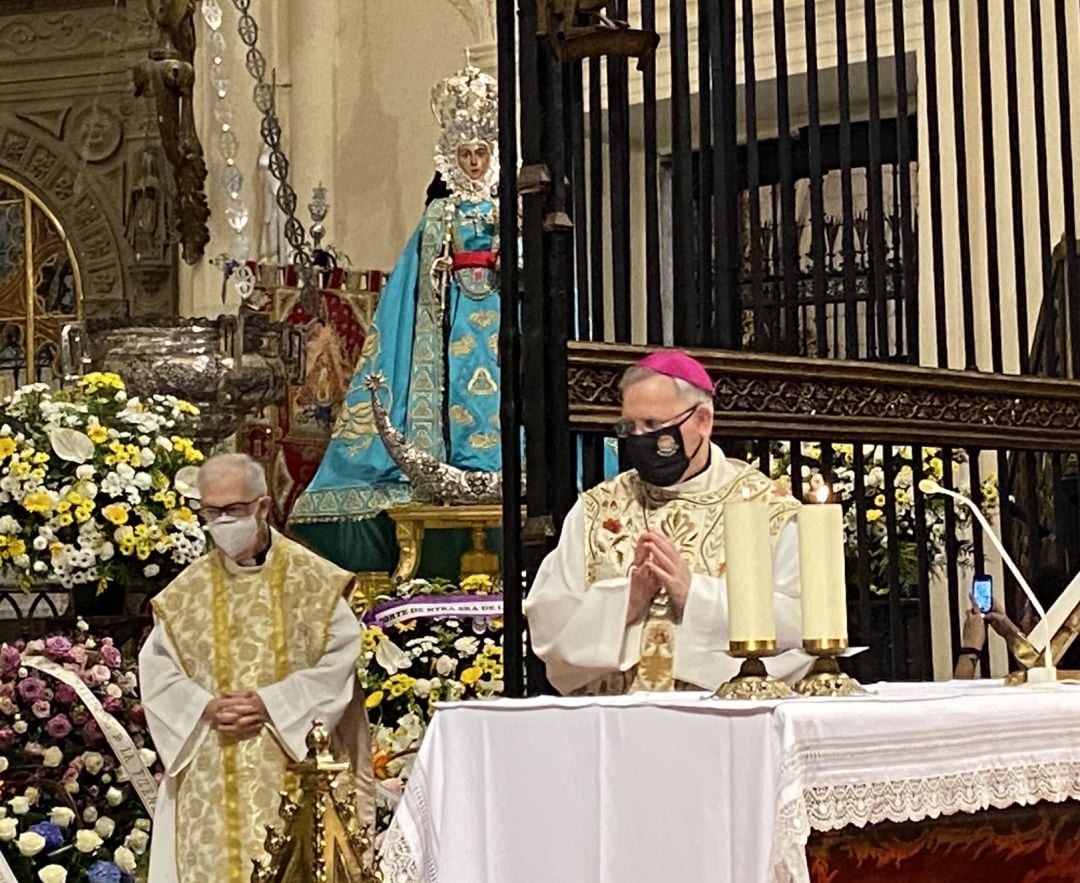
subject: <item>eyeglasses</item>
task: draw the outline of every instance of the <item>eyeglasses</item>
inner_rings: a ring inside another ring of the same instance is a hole
[[[613,426],[615,434],[618,438],[627,438],[628,436],[646,434],[662,429],[681,424],[697,409],[698,405],[696,404],[682,412],[664,420],[647,419],[642,421],[624,420],[617,421]]]
[[[221,517],[226,516],[232,518],[240,518],[246,516],[249,512],[251,506],[262,498],[257,497],[245,502],[235,502],[219,507],[202,507],[199,512],[199,516],[201,520],[208,523],[215,521]]]

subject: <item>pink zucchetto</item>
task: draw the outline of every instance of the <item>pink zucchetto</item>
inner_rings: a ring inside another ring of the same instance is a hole
[[[636,363],[635,368],[647,369],[657,373],[682,380],[697,388],[712,394],[714,386],[707,372],[700,362],[683,352],[676,350],[661,350],[647,355]]]

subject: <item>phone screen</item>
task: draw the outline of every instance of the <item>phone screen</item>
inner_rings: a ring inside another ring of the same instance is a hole
[[[987,575],[979,575],[974,578],[972,593],[972,599],[974,603],[982,613],[986,613],[990,611],[993,598],[991,577]]]

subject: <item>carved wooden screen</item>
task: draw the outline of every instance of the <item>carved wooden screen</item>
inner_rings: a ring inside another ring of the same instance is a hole
[[[59,379],[60,328],[81,316],[82,302],[79,275],[73,252],[57,220],[38,198],[0,174],[0,394],[7,394],[16,387],[27,382],[53,382]]]
[[[606,5],[612,17],[660,38],[655,55],[627,59],[628,34],[613,36],[584,11],[571,28],[558,25],[563,4],[550,0],[498,1],[503,168],[521,166],[521,264],[514,258],[518,230],[512,213],[503,213],[503,364],[522,368],[504,372],[504,469],[517,473],[517,422],[526,429],[528,523],[520,535],[511,517],[506,534],[508,641],[523,624],[517,602],[579,487],[600,480],[604,435],[616,411],[615,378],[646,346],[670,342],[702,354],[717,381],[716,440],[794,487],[826,479],[842,490],[851,534],[848,580],[852,640],[872,647],[860,662],[863,677],[926,677],[951,670],[972,573],[995,571],[1009,614],[1023,619],[1013,584],[982,535],[952,504],[920,495],[916,480],[928,470],[966,489],[997,518],[1014,558],[1049,599],[1080,566],[1080,438],[1075,377],[1080,377],[1080,298],[1071,107],[1080,85],[1068,62],[1078,10],[1071,4],[902,0],[707,3],[690,0],[620,0]],[[524,668],[507,657],[508,685],[521,688]],[[518,181],[506,179],[501,192],[505,205],[518,198]],[[839,202],[825,191],[839,177]],[[1009,663],[995,646],[998,670]]]

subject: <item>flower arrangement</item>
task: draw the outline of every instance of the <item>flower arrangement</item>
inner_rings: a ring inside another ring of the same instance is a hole
[[[0,572],[27,588],[35,582],[56,582],[66,587],[92,583],[100,592],[113,580],[127,587],[162,585],[205,550],[205,536],[187,500],[202,455],[189,435],[199,412],[195,406],[171,396],[128,397],[121,379],[115,374],[93,373],[81,377],[73,386],[56,392],[42,383],[22,387],[0,406]]]
[[[492,698],[503,693],[502,618],[428,618],[418,617],[383,626],[369,623],[364,632],[359,678],[367,696],[366,702],[372,734],[374,767],[377,784],[377,829],[385,830],[404,787],[437,702]],[[472,576],[460,582],[413,580],[397,585],[392,599],[401,599],[427,595],[489,595],[501,592],[499,582],[486,576]],[[373,612],[377,613],[381,603],[376,603]]]
[[[886,509],[891,495],[895,509],[898,574],[902,595],[914,595],[918,587],[918,537],[916,521],[915,484],[923,478],[942,479],[945,467],[940,449],[923,448],[921,463],[915,464],[911,447],[896,447],[893,458],[894,477],[891,492],[887,489],[883,448],[864,444],[862,451],[865,530],[869,539],[868,550],[871,592],[880,595],[889,594],[889,544]],[[846,553],[849,575],[857,574],[859,557],[858,526],[859,511],[855,503],[855,447],[850,444],[832,444],[831,449],[831,487],[836,498],[844,507]],[[946,563],[946,500],[939,496],[924,496],[925,533],[932,572],[940,572]],[[810,499],[814,491],[825,483],[823,452],[818,443],[802,443],[802,499]],[[771,477],[788,492],[792,490],[790,474],[791,462],[789,443],[774,442],[770,453]],[[958,505],[954,510],[957,529],[957,552],[961,564],[971,565],[974,544],[965,535],[971,523],[970,511]],[[996,474],[990,474],[981,481],[981,508],[988,517],[996,511],[998,504],[998,486]],[[968,494],[965,453],[955,452],[951,466],[954,485],[961,493]]]
[[[26,644],[0,645],[0,851],[19,880],[53,883],[118,883],[135,879],[147,868],[151,821],[95,721],[72,687],[25,665],[25,657],[39,654],[77,675],[132,738],[148,768],[160,779],[161,767],[149,740],[144,713],[137,699],[137,674],[110,639],[94,640],[81,621],[75,638],[58,635]]]

